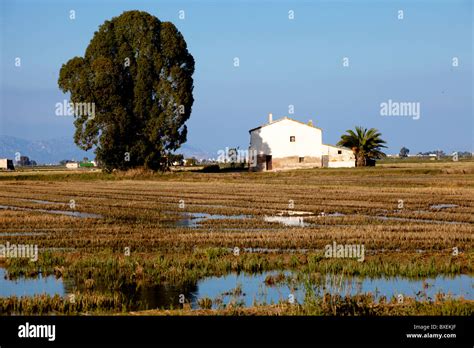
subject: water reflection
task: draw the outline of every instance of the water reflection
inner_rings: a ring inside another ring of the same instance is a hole
[[[310,223],[308,223],[304,221],[304,217],[300,216],[265,216],[263,221],[270,222],[277,222],[286,226],[299,227],[305,227],[310,226]]]
[[[438,204],[436,205],[431,205],[430,208],[433,209],[441,209],[454,208],[459,206],[455,204]]]
[[[421,279],[410,279],[401,277],[381,278],[342,277],[338,275],[329,274],[316,281],[312,281],[314,293],[318,295],[325,293],[338,294],[342,296],[372,293],[377,300],[384,296],[389,299],[400,294],[416,298],[420,300],[434,299],[436,295],[441,292],[454,297],[463,297],[470,300],[474,299],[473,288],[473,278],[467,275],[460,275],[453,277],[439,276],[435,278]],[[226,304],[232,299],[232,295],[222,295],[232,289],[238,287],[244,295],[240,295],[239,300],[246,306],[252,306],[254,302],[262,304],[276,303],[288,300],[291,293],[297,302],[303,303],[306,291],[302,282],[292,281],[292,272],[267,272],[260,274],[230,274],[223,277],[212,277],[198,281],[198,291],[195,298],[208,297],[212,299],[221,297]],[[265,281],[269,276],[277,277],[283,275],[287,280],[273,285],[268,285]]]
[[[125,296],[128,310],[162,309],[181,308],[180,296],[184,295],[185,302],[190,304],[192,308],[199,308],[199,299],[206,298],[213,300],[213,307],[224,306],[232,302],[239,302],[244,306],[251,306],[255,304],[270,304],[288,300],[291,293],[299,304],[304,302],[306,288],[301,281],[297,281],[295,275],[290,271],[283,272],[273,271],[259,274],[233,273],[219,277],[210,277],[200,280],[196,283],[181,284],[137,285],[123,285],[117,291],[112,291],[110,286],[97,280],[93,288],[94,292],[111,294],[119,293]],[[401,277],[377,278],[344,277],[336,274],[329,274],[312,279],[310,283],[315,294],[320,295],[324,293],[339,294],[343,296],[370,293],[374,295],[377,300],[384,296],[389,299],[400,294],[422,300],[434,299],[439,292],[455,297],[463,297],[470,300],[474,299],[473,289],[474,289],[473,277],[466,275],[459,275],[452,277],[439,276],[435,278],[419,279],[410,279]],[[86,288],[84,281],[69,279],[65,281],[52,277],[22,278],[15,280],[9,280],[5,278],[5,270],[0,268],[0,296],[33,296],[37,294],[44,294],[65,296],[76,291],[85,292],[92,291]]]
[[[88,289],[84,280],[75,280],[69,279],[64,282],[65,293],[72,293],[79,291],[83,293],[93,290],[105,294],[110,294],[119,293],[126,298],[126,307],[130,310],[165,309],[182,307],[181,299],[183,294],[185,302],[195,302],[194,294],[197,292],[197,285],[192,283],[182,284],[159,284],[155,285],[127,284],[123,284],[117,289],[112,290],[110,285],[104,282],[99,279],[95,279],[93,289]]]
[[[63,215],[82,218],[100,218],[103,216],[99,214],[88,213],[75,211],[56,210],[38,209],[12,206],[0,205],[0,209],[11,210],[26,211],[30,211],[46,213],[53,214]]]
[[[22,277],[14,280],[6,279],[6,270],[0,267],[0,297],[19,296],[32,296],[42,294],[48,294],[52,295],[57,294],[61,296],[65,295],[65,289],[62,280],[57,279],[53,276],[44,277],[40,275],[35,278],[26,278]]]
[[[198,213],[187,212],[180,214],[183,216],[178,220],[176,221],[175,226],[180,227],[197,228],[202,221],[209,220],[223,220],[228,219],[233,220],[238,219],[236,220],[247,219],[251,217],[247,215],[222,215],[218,214]]]

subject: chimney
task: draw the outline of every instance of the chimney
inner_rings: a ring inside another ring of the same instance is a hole
[[[309,126],[313,126],[313,121],[311,120],[309,120],[308,123]]]
[[[268,116],[268,122],[269,124],[273,122],[273,120],[272,113],[269,113]]]

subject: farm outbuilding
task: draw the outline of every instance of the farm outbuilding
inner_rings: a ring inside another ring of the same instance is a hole
[[[0,170],[13,170],[15,169],[13,164],[13,160],[4,158],[1,158],[0,161]]]
[[[259,127],[250,130],[250,141],[249,152],[250,164],[249,168],[253,171],[264,171],[303,168],[326,167],[355,167],[355,157],[351,149],[336,146],[328,145],[322,143],[322,129],[314,126],[312,121],[305,123],[291,119],[286,117],[273,121],[272,114],[269,114],[268,123]]]
[[[68,162],[70,163],[66,163],[66,168],[71,169],[75,169],[79,168],[79,163],[77,162]]]

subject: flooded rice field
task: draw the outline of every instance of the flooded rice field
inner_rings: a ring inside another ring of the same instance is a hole
[[[376,170],[307,170],[257,175],[246,173],[167,173],[141,178],[96,173],[94,177],[67,175],[43,176],[0,177],[0,254],[4,246],[37,245],[38,260],[34,263],[16,256],[0,257],[0,308],[8,314],[26,310],[31,314],[41,314],[41,308],[64,314],[122,313],[147,309],[181,310],[186,315],[187,309],[212,308],[218,314],[223,307],[239,306],[267,316],[271,303],[288,303],[290,295],[301,307],[299,312],[283,308],[281,314],[334,315],[335,309],[326,310],[321,294],[346,295],[355,299],[353,305],[342,304],[337,313],[348,316],[377,308],[376,315],[408,315],[413,313],[463,315],[474,313],[472,283],[474,272],[474,176],[465,172],[446,174],[442,169],[380,168]],[[391,304],[381,305],[382,297],[393,298],[401,295],[415,300],[395,310]],[[70,295],[81,298],[81,306],[72,308],[62,306],[60,301]],[[359,312],[357,295],[371,293],[377,303],[368,302]],[[56,300],[32,297],[43,293],[62,296]],[[450,295],[454,302],[439,300],[439,293]],[[11,300],[11,296],[28,296],[22,300]],[[336,245],[344,248],[344,253],[335,252]],[[327,254],[327,245],[333,246],[333,252]],[[314,301],[304,303],[311,294]],[[4,278],[7,270],[12,279]],[[34,279],[23,275],[38,275]]]

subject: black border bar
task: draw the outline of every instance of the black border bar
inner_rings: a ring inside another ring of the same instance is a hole
[[[163,346],[190,345],[227,345],[232,344],[281,345],[294,346],[303,344],[332,346],[339,345],[355,346],[360,345],[447,346],[453,347],[460,346],[473,347],[474,339],[474,317],[313,317],[291,316],[269,317],[254,316],[250,317],[192,316],[62,316],[6,316],[0,318],[0,348],[17,346],[86,345],[159,345]],[[55,339],[52,343],[46,338],[18,338],[19,326],[28,323],[38,325],[55,325]],[[430,334],[455,334],[456,338],[406,338],[409,333]],[[429,329],[415,329],[415,325],[429,327]],[[450,325],[451,329],[442,328],[442,325]]]

